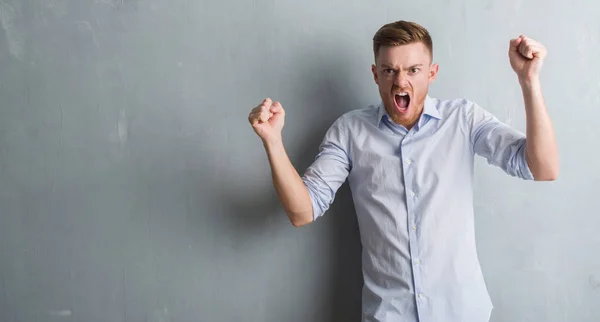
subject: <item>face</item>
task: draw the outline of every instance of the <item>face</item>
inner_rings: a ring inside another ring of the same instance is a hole
[[[409,129],[417,122],[422,112],[429,85],[434,81],[439,68],[437,64],[432,64],[430,52],[424,44],[419,42],[400,46],[381,46],[375,64],[371,67],[375,81],[379,88],[380,95],[387,111],[393,121]]]

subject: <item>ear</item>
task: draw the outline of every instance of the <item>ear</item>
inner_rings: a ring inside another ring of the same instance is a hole
[[[432,64],[430,68],[429,75],[429,83],[431,84],[436,79],[439,69],[439,65],[437,64]]]
[[[371,67],[371,69],[373,74],[374,80],[377,85],[379,85],[378,81],[378,77],[376,67],[374,64]]]

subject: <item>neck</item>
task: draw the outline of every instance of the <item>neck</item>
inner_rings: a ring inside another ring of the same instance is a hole
[[[404,127],[408,130],[410,130],[418,121],[422,114],[424,109],[424,105],[420,105],[420,111],[414,119],[412,120],[401,119],[396,113],[391,113],[390,110],[395,111],[386,107],[385,107],[390,118],[393,122]]]

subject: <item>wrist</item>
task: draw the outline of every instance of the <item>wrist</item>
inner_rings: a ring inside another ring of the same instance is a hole
[[[519,82],[523,90],[534,90],[539,89],[541,88],[541,84],[540,80],[538,76],[533,76],[535,77],[519,77]]]
[[[283,141],[281,136],[275,136],[277,137],[267,139],[263,139],[263,144],[266,149],[271,149],[283,146]]]

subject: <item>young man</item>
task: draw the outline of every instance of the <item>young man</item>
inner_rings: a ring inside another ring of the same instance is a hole
[[[541,44],[522,35],[510,41],[508,54],[511,66],[516,73],[522,90],[527,120],[527,136],[504,124],[477,104],[464,99],[442,101],[428,96],[428,87],[436,78],[438,65],[432,63],[432,41],[428,31],[416,23],[399,21],[385,25],[377,31],[373,39],[375,62],[371,69],[382,100],[378,106],[348,112],[337,119],[327,132],[314,162],[301,178],[290,162],[283,146],[281,132],[284,122],[284,111],[280,103],[266,99],[250,112],[249,121],[264,143],[272,171],[274,186],[293,226],[302,226],[315,220],[327,210],[341,184],[348,178],[358,219],[363,247],[362,266],[364,279],[363,294],[363,321],[409,322],[481,322],[489,320],[492,307],[480,268],[475,245],[472,180],[475,154],[480,155],[509,174],[524,179],[555,180],[559,167],[557,147],[552,124],[544,103],[538,75],[547,51]]]

